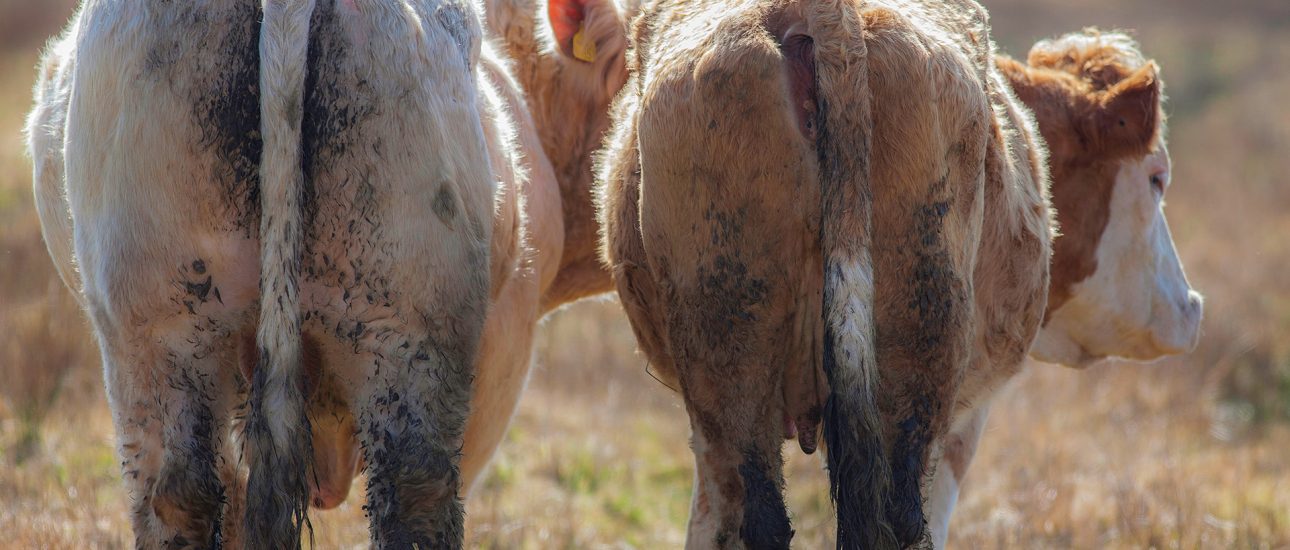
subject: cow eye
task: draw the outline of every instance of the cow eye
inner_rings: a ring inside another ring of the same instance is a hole
[[[1163,196],[1165,188],[1163,174],[1158,173],[1154,174],[1150,177],[1150,183],[1154,191],[1159,194]]]

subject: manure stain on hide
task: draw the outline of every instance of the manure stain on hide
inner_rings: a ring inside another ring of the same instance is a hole
[[[451,37],[465,66],[472,67],[471,59],[476,37],[472,27],[468,23],[467,13],[458,5],[446,3],[435,12],[435,18],[438,23]]]
[[[780,487],[767,473],[768,468],[755,450],[744,452],[744,460],[739,467],[739,473],[744,483],[744,512],[743,523],[740,530],[740,537],[749,548],[788,548],[794,532],[793,532]]]
[[[201,130],[199,146],[214,151],[217,161],[212,165],[213,179],[219,183],[235,227],[248,236],[255,235],[259,227],[260,205],[259,195],[260,189],[259,169],[263,146],[260,130],[260,92],[259,23],[260,11],[258,6],[241,4],[234,7],[224,17],[228,23],[223,35],[205,39],[195,39],[189,47],[214,48],[225,62],[206,73],[198,73],[193,80],[192,102],[197,127]]]
[[[441,185],[433,200],[432,209],[442,222],[446,225],[451,225],[456,216],[457,212],[455,196],[447,183]]]
[[[168,453],[153,490],[151,502],[154,512],[162,521],[179,530],[172,541],[180,547],[197,546],[196,541],[200,541],[202,546],[217,547],[220,541],[223,509],[228,500],[216,469],[216,423],[208,404],[210,397],[207,390],[198,387],[186,372],[170,382],[173,386],[186,388],[189,397],[194,401],[179,413],[178,418],[190,432],[186,443]]]
[[[910,545],[914,545],[927,534],[926,518],[922,509],[921,481],[925,470],[924,456],[931,441],[930,421],[935,413],[932,402],[926,395],[914,399],[913,410],[898,426],[897,441],[893,445],[892,476],[892,489],[886,511],[887,518],[900,540]]]
[[[207,301],[207,297],[211,290],[212,286],[212,277],[208,275],[202,282],[185,282],[186,292],[195,297],[203,303]]]

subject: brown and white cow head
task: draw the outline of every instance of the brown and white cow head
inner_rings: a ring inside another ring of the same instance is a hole
[[[1051,151],[1052,200],[1062,234],[1055,240],[1049,301],[1045,324],[1031,353],[1040,360],[1081,367],[1106,357],[1150,360],[1191,350],[1196,344],[1203,307],[1201,295],[1190,287],[1178,258],[1163,210],[1164,196],[1171,182],[1171,166],[1165,138],[1162,85],[1155,62],[1145,59],[1132,39],[1123,34],[1090,30],[1035,44],[1025,65],[1002,57],[998,63],[1022,101],[1034,111],[1040,129]]]

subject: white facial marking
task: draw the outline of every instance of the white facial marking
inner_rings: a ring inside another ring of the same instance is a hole
[[[1054,312],[1035,344],[1034,355],[1042,360],[1081,366],[1104,357],[1114,356],[1143,361],[1190,351],[1196,345],[1203,306],[1201,295],[1191,289],[1177,255],[1163,210],[1163,196],[1170,183],[1170,161],[1166,147],[1162,145],[1143,159],[1123,162],[1116,177],[1111,197],[1109,219],[1096,249],[1097,267],[1092,275],[1075,285],[1070,299]]]

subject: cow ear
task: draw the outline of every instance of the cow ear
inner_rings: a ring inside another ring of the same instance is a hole
[[[592,63],[623,48],[625,41],[625,30],[620,12],[613,0],[547,0],[547,14],[552,36],[559,51],[566,57],[588,63]]]
[[[1149,63],[1102,93],[1096,106],[1097,112],[1093,119],[1096,125],[1092,130],[1089,142],[1101,154],[1116,157],[1145,154],[1150,150],[1156,139],[1161,120],[1161,83],[1154,63]]]

